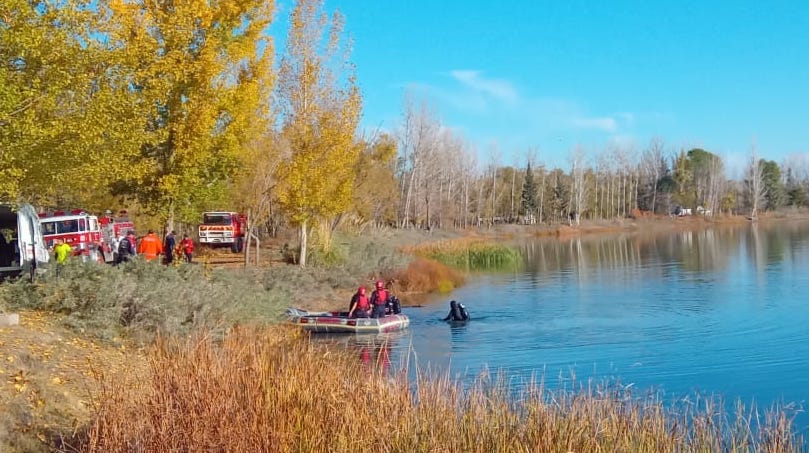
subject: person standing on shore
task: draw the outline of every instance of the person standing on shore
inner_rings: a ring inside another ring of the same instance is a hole
[[[159,238],[155,234],[153,230],[148,230],[147,235],[143,237],[138,245],[138,254],[142,254],[146,260],[150,261],[153,260],[162,253],[162,244]]]
[[[56,239],[57,244],[55,245],[53,250],[57,266],[56,269],[56,274],[58,277],[61,273],[61,270],[66,263],[68,258],[72,251],[70,245],[66,243],[63,239]]]
[[[117,251],[117,256],[116,265],[124,262],[128,262],[131,257],[135,256],[136,252],[135,245],[135,238],[131,231],[126,235],[119,240]]]
[[[187,235],[183,235],[183,238],[180,244],[180,246],[184,254],[187,264],[192,262],[194,247],[194,243],[192,239]]]
[[[174,257],[174,250],[176,246],[175,231],[171,230],[166,236],[164,240],[163,248],[165,260],[164,264],[171,265],[173,261]]]

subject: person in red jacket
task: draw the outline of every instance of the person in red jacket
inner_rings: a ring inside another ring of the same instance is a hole
[[[155,259],[163,252],[162,241],[155,234],[153,230],[149,230],[147,235],[143,237],[138,245],[138,254],[143,255],[145,259],[150,261]]]
[[[368,318],[370,315],[370,311],[371,307],[370,302],[366,294],[366,289],[364,286],[360,286],[352,298],[348,318],[354,317],[359,318]]]
[[[189,235],[183,235],[183,240],[180,242],[180,246],[188,264],[192,262],[194,247],[194,243],[192,239],[187,236]]]
[[[388,294],[383,281],[377,281],[375,290],[371,296],[371,304],[373,308],[372,318],[383,318],[386,314],[386,307],[388,299]]]

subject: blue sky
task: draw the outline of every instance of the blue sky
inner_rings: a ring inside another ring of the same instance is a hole
[[[478,150],[481,160],[487,161],[493,143],[498,147],[500,163],[524,165],[528,149],[537,149],[540,162],[566,167],[572,149],[580,145],[592,159],[613,143],[642,150],[653,136],[661,137],[670,149],[702,147],[723,157],[731,171],[745,161],[754,142],[760,156],[780,162],[789,155],[809,152],[809,3],[797,1],[763,2],[736,1],[718,2],[541,1],[413,0],[402,1],[326,0],[327,10],[339,9],[346,17],[346,28],[355,42],[350,59],[356,64],[359,82],[364,95],[364,128],[393,130],[400,121],[406,90],[426,99],[445,124],[461,132]],[[286,21],[292,1],[281,0],[274,35]]]

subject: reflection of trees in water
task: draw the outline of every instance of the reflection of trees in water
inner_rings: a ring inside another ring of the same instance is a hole
[[[754,264],[757,271],[764,272],[769,266],[781,263],[786,263],[791,266],[795,264],[795,260],[801,257],[795,254],[796,250],[800,249],[800,244],[806,244],[809,239],[809,223],[803,222],[791,222],[787,223],[766,224],[758,223],[751,224],[745,238],[746,245],[745,249],[749,260]]]
[[[615,277],[620,277],[620,272],[632,273],[626,277],[635,278],[638,269],[643,268],[645,273],[656,273],[664,277],[678,271],[685,271],[687,275],[697,278],[711,272],[725,270],[739,257],[745,257],[759,270],[773,264],[796,260],[792,252],[797,244],[809,242],[809,222],[795,222],[763,225],[723,227],[663,234],[630,234],[596,237],[578,237],[567,239],[545,239],[527,242],[521,248],[526,270],[536,276],[551,273],[562,273],[564,278],[575,278],[580,284],[600,272],[611,271],[618,273]],[[664,266],[653,266],[659,263]]]

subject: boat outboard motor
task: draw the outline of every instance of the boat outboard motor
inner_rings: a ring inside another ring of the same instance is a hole
[[[401,312],[401,305],[399,299],[395,296],[390,296],[387,302],[388,308],[388,312],[392,314],[400,314]]]

